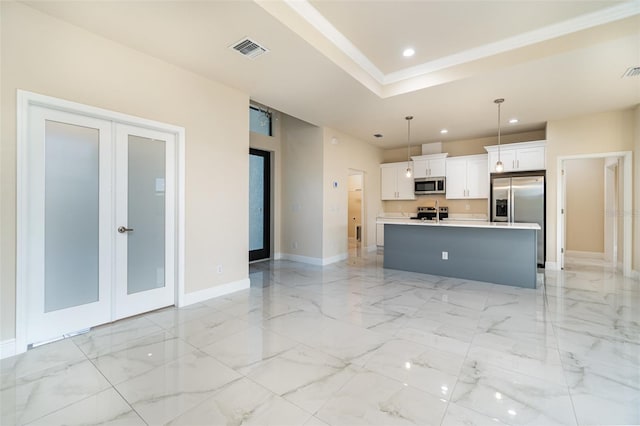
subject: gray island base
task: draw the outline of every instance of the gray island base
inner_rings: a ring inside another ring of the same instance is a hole
[[[485,227],[448,226],[442,223],[431,225],[384,224],[384,268],[386,268],[480,281],[527,288],[536,288],[537,262],[536,228]],[[448,259],[443,259],[443,251]]]

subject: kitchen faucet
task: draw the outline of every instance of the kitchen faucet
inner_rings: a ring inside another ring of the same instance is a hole
[[[436,218],[436,223],[439,223],[440,219],[439,201],[436,198],[435,202]]]

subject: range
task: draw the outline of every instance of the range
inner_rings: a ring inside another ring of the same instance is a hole
[[[417,212],[417,216],[411,218],[418,220],[436,220],[436,207],[418,207]],[[439,211],[439,215],[440,219],[444,219],[448,218],[448,207],[444,206],[442,207],[438,207]]]

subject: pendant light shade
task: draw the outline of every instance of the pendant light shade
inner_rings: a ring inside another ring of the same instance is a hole
[[[413,116],[406,116],[405,118],[407,121],[408,128],[407,145],[407,163],[406,176],[407,178],[411,178],[412,174],[410,162],[410,123],[413,118]]]
[[[499,173],[504,171],[504,167],[501,161],[500,153],[501,137],[501,104],[505,101],[502,97],[494,100],[498,107],[498,160],[495,166],[495,171]]]

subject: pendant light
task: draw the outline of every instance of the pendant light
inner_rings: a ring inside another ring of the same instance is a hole
[[[413,116],[406,116],[405,118],[407,121],[408,128],[407,147],[408,145],[407,152],[407,163],[406,176],[407,178],[411,178],[412,174],[410,163],[410,123],[413,118]]]
[[[500,122],[501,112],[501,105],[504,101],[504,98],[494,99],[494,103],[496,103],[498,107],[498,160],[495,166],[495,171],[499,173],[503,172],[504,168],[503,164],[501,161],[500,155],[501,135],[501,126]]]

